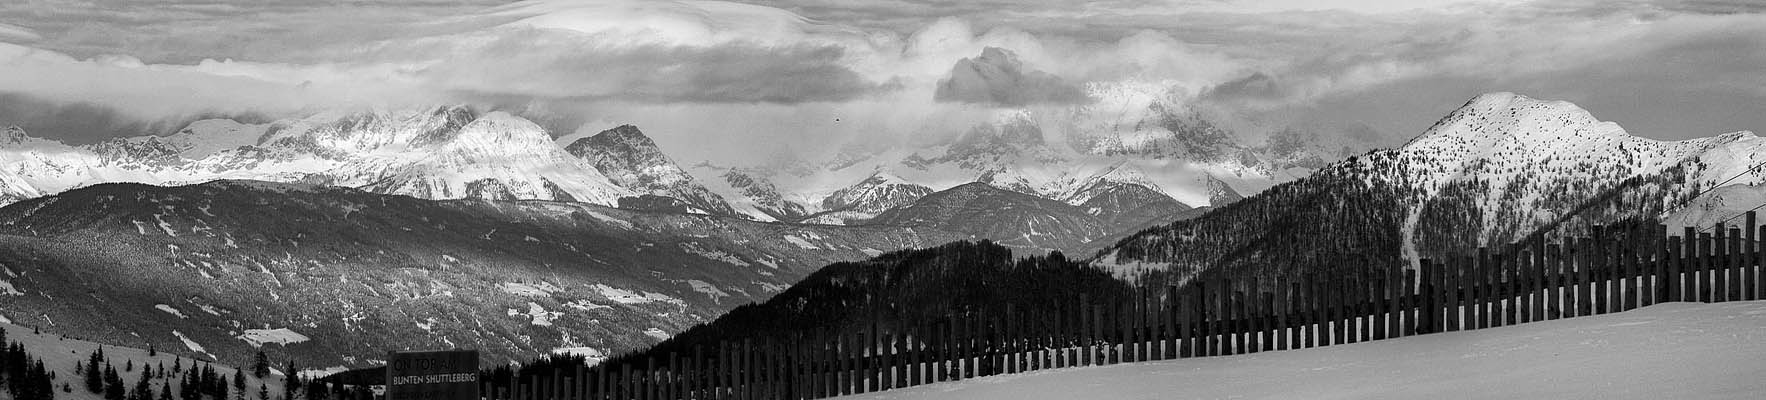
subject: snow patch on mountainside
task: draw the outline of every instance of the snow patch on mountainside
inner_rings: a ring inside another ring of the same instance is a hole
[[[265,344],[279,344],[284,346],[308,341],[310,338],[287,328],[279,328],[275,329],[248,329],[236,337],[248,343],[254,347],[261,347]]]

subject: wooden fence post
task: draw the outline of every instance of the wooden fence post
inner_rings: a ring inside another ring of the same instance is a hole
[[[1397,338],[1403,336],[1401,326],[1403,322],[1404,307],[1402,300],[1403,296],[1402,287],[1403,283],[1402,272],[1405,266],[1402,262],[1386,267],[1384,273],[1384,296],[1386,303],[1384,307],[1387,315],[1385,331],[1388,338]]]
[[[1346,306],[1345,297],[1347,281],[1339,276],[1331,280],[1330,291],[1330,319],[1333,325],[1332,330],[1332,345],[1339,345],[1346,344],[1348,331],[1345,323],[1348,319],[1345,310]]]
[[[1759,281],[1757,269],[1758,264],[1757,259],[1759,248],[1757,233],[1759,229],[1756,225],[1756,212],[1751,210],[1745,213],[1744,226],[1746,236],[1741,251],[1741,262],[1743,285],[1742,291],[1744,300],[1752,301],[1760,299],[1759,290]]]
[[[1730,300],[1728,290],[1730,279],[1728,279],[1729,261],[1733,243],[1733,238],[1722,224],[1717,224],[1713,229],[1715,237],[1711,267],[1713,274],[1713,302],[1724,302]]]
[[[1741,261],[1741,229],[1736,227],[1730,227],[1727,244],[1726,254],[1722,265],[1726,272],[1727,289],[1724,301],[1737,301],[1741,299],[1742,284]]]
[[[1699,233],[1698,251],[1695,261],[1697,276],[1695,283],[1697,290],[1699,302],[1708,303],[1713,301],[1712,285],[1713,281],[1711,272],[1713,248],[1712,235],[1708,233]]]
[[[1327,313],[1327,301],[1326,280],[1317,274],[1308,274],[1308,305],[1310,326],[1307,338],[1307,347],[1320,347],[1328,345],[1330,323]]]

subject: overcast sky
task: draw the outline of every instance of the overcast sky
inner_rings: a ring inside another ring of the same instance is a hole
[[[750,3],[711,1],[531,0],[19,0],[0,2],[0,123],[31,126],[36,134],[77,142],[162,130],[193,117],[219,115],[266,120],[339,107],[467,103],[522,112],[562,132],[634,123],[686,158],[714,158],[732,148],[748,152],[821,138],[909,134],[934,128],[926,123],[994,107],[1073,106],[1076,90],[1091,82],[1164,82],[1192,102],[1265,127],[1288,126],[1330,134],[1373,136],[1402,142],[1479,92],[1510,91],[1540,98],[1572,101],[1638,135],[1671,140],[1766,127],[1766,2],[1751,0],[1406,0],[1105,0],[760,0]],[[1007,63],[1033,85],[1003,103],[938,85],[966,57],[978,62]],[[987,46],[1006,49],[1011,57],[980,57]]]

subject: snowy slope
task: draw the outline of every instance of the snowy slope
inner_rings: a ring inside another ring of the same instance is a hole
[[[845,397],[849,399],[1289,399],[1755,399],[1766,393],[1766,351],[1766,301],[1710,304],[1667,303],[1621,313],[1535,323],[1491,329],[1427,335],[1322,348],[1060,370],[996,376]]]

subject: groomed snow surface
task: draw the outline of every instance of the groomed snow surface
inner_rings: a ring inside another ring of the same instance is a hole
[[[1709,304],[1667,303],[1622,313],[1301,350],[1057,370],[981,378],[847,397],[856,399],[1528,399],[1766,399],[1766,301]]]

